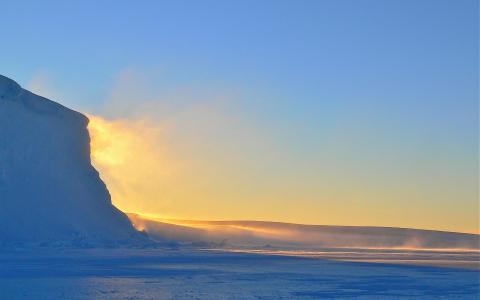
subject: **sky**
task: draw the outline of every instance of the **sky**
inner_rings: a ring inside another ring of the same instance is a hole
[[[477,1],[408,0],[398,1],[348,0],[286,1],[102,1],[3,1],[0,23],[0,72],[33,91],[91,116],[92,160],[110,189],[114,204],[123,210],[170,218],[216,220],[266,220],[313,224],[392,226],[471,232],[479,232],[478,87],[478,54],[479,14]]]

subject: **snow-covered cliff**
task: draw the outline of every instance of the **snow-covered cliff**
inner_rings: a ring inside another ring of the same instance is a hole
[[[23,89],[13,80],[0,75],[0,245],[5,244],[27,243],[79,245],[116,244],[142,239],[141,235],[134,229],[126,216],[112,205],[108,190],[91,164],[90,155],[89,135],[87,129],[88,119],[83,115],[54,102]]]

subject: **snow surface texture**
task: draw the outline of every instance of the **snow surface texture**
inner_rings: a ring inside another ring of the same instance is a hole
[[[351,226],[306,225],[275,222],[247,221],[200,221],[149,219],[136,214],[128,214],[134,225],[139,229],[145,230],[151,238],[160,241],[176,241],[182,243],[209,246],[265,247],[283,249],[312,249],[345,247],[354,248],[391,248],[414,249],[437,249],[480,250],[480,235],[472,234],[400,228]]]
[[[109,193],[96,170],[91,166],[89,136],[87,129],[88,119],[83,115],[23,89],[13,80],[0,75],[0,246],[24,244],[33,244],[82,247],[100,244],[105,245],[120,244],[142,239],[141,235],[134,229],[126,216],[112,205]]]
[[[43,251],[32,253],[0,253],[0,299],[32,299],[47,300],[66,299],[70,300],[89,299],[151,299],[272,299],[414,299],[480,299],[479,271],[464,269],[342,262],[319,259],[238,253],[219,253],[210,251],[157,249],[153,250],[129,249],[86,249],[79,251],[66,251],[50,253]]]

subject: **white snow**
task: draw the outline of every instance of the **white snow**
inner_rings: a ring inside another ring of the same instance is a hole
[[[26,243],[85,246],[97,244],[114,244],[140,238],[125,215],[113,206],[105,184],[100,180],[98,172],[92,167],[90,160],[89,137],[87,129],[88,119],[83,115],[21,88],[18,84],[4,76],[0,76],[0,245]]]
[[[88,250],[52,252],[45,251],[8,253],[0,253],[0,299],[66,299],[70,300],[87,299],[249,299],[463,299],[479,299],[480,293],[478,271],[465,269],[343,262],[320,259],[238,253],[222,253],[210,251],[159,249],[146,250],[136,249],[86,249]]]
[[[462,233],[400,228],[353,226],[305,225],[276,222],[254,221],[200,221],[149,219],[136,214],[127,214],[137,228],[145,230],[151,238],[161,241],[175,241],[186,244],[209,245],[213,246],[258,248],[263,247],[288,250],[292,248],[305,250],[346,247],[353,248],[392,248],[415,249],[439,249],[480,250],[480,235]]]

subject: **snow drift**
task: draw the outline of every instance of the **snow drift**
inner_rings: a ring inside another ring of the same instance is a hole
[[[90,141],[87,129],[88,119],[83,115],[23,89],[14,81],[0,75],[0,244],[21,243],[64,243],[78,245],[123,243],[142,239],[142,235],[135,230],[126,216],[112,205],[108,190],[91,164],[90,157]]]
[[[151,238],[163,241],[176,241],[180,243],[232,247],[246,247],[292,249],[302,249],[349,248],[414,249],[446,249],[469,250],[480,250],[480,236],[476,234],[402,228],[354,226],[305,225],[274,222],[250,221],[208,221],[166,220],[149,218],[135,214],[128,214],[134,225],[138,228],[146,231]]]

